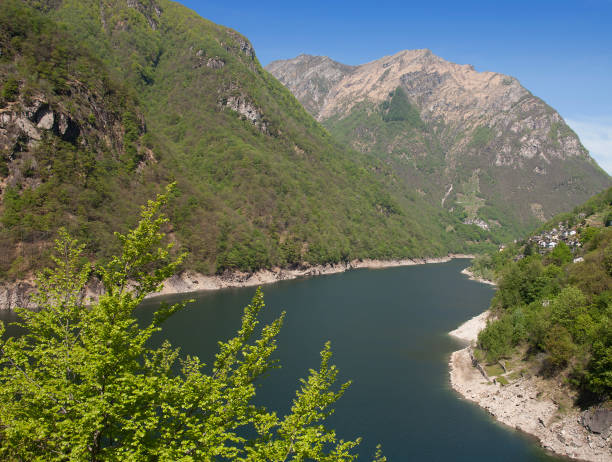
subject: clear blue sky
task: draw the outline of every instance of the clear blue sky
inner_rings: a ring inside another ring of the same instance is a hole
[[[402,1],[329,1],[325,2],[257,1],[232,0],[222,2],[183,0],[182,3],[206,18],[236,30],[250,39],[263,66],[272,60],[292,58],[302,53],[327,56],[347,64],[361,64],[405,49],[428,48],[441,57],[460,64],[473,64],[476,69],[500,72],[518,78],[525,87],[555,108],[578,133],[590,152],[608,172],[612,174],[612,0],[597,0],[551,1],[547,0],[515,1]]]

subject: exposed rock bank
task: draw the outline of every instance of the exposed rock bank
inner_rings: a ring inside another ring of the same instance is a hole
[[[482,283],[491,285],[496,286],[496,283],[493,281],[475,276],[469,269],[470,268],[466,268],[460,272],[460,273],[468,276],[470,280],[476,281]],[[453,335],[452,332],[451,335]]]
[[[304,266],[293,269],[276,268],[261,270],[255,273],[229,272],[219,275],[208,276],[191,271],[185,271],[166,280],[161,291],[150,296],[155,296],[213,290],[234,287],[258,286],[296,278],[338,273],[353,269],[364,268],[379,269],[383,268],[447,262],[455,258],[473,258],[473,255],[457,254],[449,254],[448,256],[436,258],[424,258],[393,260],[355,260],[344,263],[310,266]],[[19,281],[0,285],[0,310],[13,310],[17,307],[32,309],[37,308],[30,302],[30,297],[35,290],[34,281]],[[101,294],[102,288],[98,281],[87,287],[87,298],[95,298]]]
[[[612,431],[609,411],[591,410],[582,413],[573,409],[563,413],[559,412],[558,406],[541,391],[545,386],[544,380],[538,377],[520,378],[506,386],[487,380],[477,368],[469,346],[452,354],[450,361],[450,379],[452,387],[465,398],[476,403],[485,409],[500,422],[537,437],[543,447],[560,455],[587,461],[607,462],[612,461]],[[474,342],[481,329],[485,327],[489,313],[488,311],[463,324],[449,334],[465,341]]]
[[[4,283],[0,288],[0,310],[7,310],[11,311],[19,307],[22,307],[28,309],[35,309],[36,307],[30,299],[30,296],[34,293],[35,289],[33,281],[18,281],[14,282]]]
[[[367,259],[333,264],[309,266],[304,266],[292,269],[276,268],[261,270],[254,273],[229,272],[221,275],[208,276],[190,271],[186,271],[165,281],[163,291],[152,296],[222,289],[224,288],[258,286],[297,278],[339,273],[354,269],[364,268],[377,269],[400,266],[408,266],[432,263],[442,263],[447,262],[454,258],[473,258],[473,255],[451,254],[444,257],[434,258],[390,260],[377,260]]]

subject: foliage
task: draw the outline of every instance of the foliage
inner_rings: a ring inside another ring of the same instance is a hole
[[[343,148],[304,110],[286,88],[261,68],[256,58],[242,50],[247,41],[232,30],[207,22],[179,4],[158,0],[159,17],[152,7],[132,8],[123,1],[66,0],[55,2],[7,0],[0,11],[1,77],[14,75],[22,84],[17,99],[26,105],[28,97],[43,98],[54,112],[68,115],[79,128],[79,138],[68,142],[49,130],[36,148],[28,149],[27,143],[14,154],[2,152],[0,167],[11,179],[0,210],[0,276],[12,278],[47,264],[51,243],[61,225],[86,245],[84,251],[91,260],[103,262],[118,250],[109,230],[133,227],[138,204],[160,190],[156,185],[177,180],[173,209],[169,211],[177,244],[190,254],[182,265],[207,274],[230,270],[255,271],[264,267],[327,263],[362,258],[401,258],[445,255],[450,252],[470,252],[491,238],[472,225],[463,225],[396,177],[393,168],[375,158]],[[266,128],[255,126],[222,103],[236,96],[260,110]],[[436,155],[418,160],[422,169],[437,170],[444,153],[434,142],[430,150]],[[406,96],[398,92],[393,107],[405,108]],[[217,70],[206,66],[210,58],[225,63]],[[407,125],[407,121],[384,122],[377,111],[381,125]],[[23,179],[26,166],[34,181]],[[10,267],[18,258],[22,262],[18,270]],[[444,231],[449,224],[454,232]]]
[[[472,132],[472,138],[468,146],[475,148],[481,148],[485,146],[491,142],[494,138],[494,134],[493,129],[487,126],[479,126]]]
[[[424,128],[424,124],[420,117],[418,109],[411,104],[407,96],[402,88],[398,87],[396,90],[390,93],[390,100],[384,102],[381,108],[383,111],[382,119],[386,122],[391,122],[398,121],[407,122],[410,127],[419,128]]]
[[[559,242],[557,246],[553,250],[548,257],[552,263],[558,266],[562,266],[572,261],[573,257],[570,248],[563,242]]]
[[[504,321],[494,322],[488,325],[485,329],[481,331],[478,337],[479,346],[486,351],[488,360],[492,362],[497,361],[508,353],[512,346],[511,340],[512,326],[507,317]]]
[[[514,355],[518,347],[525,348],[531,357],[543,353],[542,374],[553,375],[563,372],[570,374],[573,381],[580,389],[604,400],[612,396],[611,352],[612,288],[612,228],[585,227],[580,234],[584,246],[583,261],[574,263],[572,254],[565,244],[561,243],[550,253],[544,257],[534,252],[526,252],[527,245],[510,246],[509,258],[504,258],[501,251],[494,262],[492,256],[482,257],[475,264],[495,273],[499,288],[491,306],[498,318],[479,333],[478,342],[490,362]],[[522,258],[515,258],[522,251]]]
[[[19,82],[13,77],[9,77],[5,82],[2,89],[2,99],[5,101],[14,101],[19,92]]]
[[[19,1],[7,0],[0,9],[0,45],[2,52],[0,75],[10,74],[7,84],[16,79],[21,85],[14,107],[30,107],[36,102],[42,102],[40,109],[53,111],[55,121],[64,116],[78,134],[77,138],[64,138],[52,130],[42,132],[42,139],[31,145],[21,134],[14,145],[2,150],[2,174],[8,178],[0,212],[0,245],[1,249],[0,272],[3,278],[14,278],[48,264],[52,240],[62,225],[86,244],[85,252],[90,256],[106,257],[114,250],[110,229],[123,229],[132,224],[137,212],[135,202],[120,200],[129,192],[136,203],[150,196],[152,187],[127,188],[135,170],[125,169],[124,142],[117,122],[124,111],[138,113],[137,103],[124,86],[111,76],[109,71],[93,52],[79,45],[65,28]],[[20,272],[14,271],[13,261],[23,261]]]
[[[543,347],[549,353],[548,360],[550,367],[554,370],[564,368],[570,360],[572,356],[574,348],[574,344],[572,338],[566,328],[560,325],[554,325],[545,337]]]
[[[610,328],[608,328],[608,335],[602,340],[598,340],[593,344],[591,360],[585,377],[585,381],[589,389],[598,394],[602,395],[609,394],[612,387],[612,341],[610,338]]]
[[[494,281],[498,279],[499,275],[498,273],[508,266],[512,262],[512,258],[516,250],[514,245],[510,245],[500,251],[496,248],[490,251],[476,255],[471,264],[470,270],[475,276],[489,280]]]
[[[164,321],[185,306],[185,302],[162,307],[149,325],[139,327],[133,312],[146,296],[161,289],[163,280],[175,272],[185,254],[173,255],[171,245],[161,245],[164,235],[160,230],[167,220],[160,210],[171,192],[169,188],[165,193],[144,207],[138,225],[126,234],[117,234],[122,251],[96,270],[105,285],[105,293],[88,307],[82,294],[93,268],[83,259],[83,248],[63,230],[56,242],[55,268],[40,274],[37,301],[42,309],[38,312],[20,311],[20,325],[27,332],[21,337],[2,340],[0,344],[0,455],[6,460],[198,460],[277,461],[292,460],[351,461],[357,457],[351,451],[360,442],[338,440],[334,431],[325,428],[324,421],[350,383],[335,387],[337,368],[330,364],[331,354],[329,343],[323,348],[319,370],[312,370],[297,392],[290,413],[282,418],[252,403],[260,376],[275,364],[271,358],[284,315],[256,333],[258,313],[264,308],[263,293],[258,289],[251,303],[245,308],[241,327],[235,337],[219,344],[219,349],[209,374],[198,357],[179,358],[179,352],[166,341],[159,349],[147,346],[151,336],[160,331]],[[377,460],[384,461],[379,452]]]

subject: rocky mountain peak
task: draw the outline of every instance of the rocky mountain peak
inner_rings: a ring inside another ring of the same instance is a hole
[[[355,67],[336,62],[325,56],[315,56],[303,54],[289,60],[272,62],[265,68],[270,72],[282,83],[292,91],[308,111],[316,117],[323,107],[327,105],[326,98],[332,88],[342,80],[345,76],[349,75],[354,71]]]
[[[549,199],[551,190],[562,191],[569,202],[576,205],[609,184],[610,177],[599,169],[576,135],[557,112],[522,86],[516,78],[496,72],[478,71],[471,65],[451,63],[426,49],[402,51],[358,66],[346,66],[329,58],[302,55],[291,60],[271,62],[267,69],[283,83],[314,116],[334,134],[357,150],[377,155],[403,173],[407,181],[434,196],[449,210],[455,211],[468,222],[487,222],[491,227],[502,221],[498,211],[504,209],[510,214],[512,208],[503,203],[509,199],[519,203],[521,221],[542,220],[561,210],[561,205]]]
[[[447,123],[464,120],[467,108],[470,117],[478,117],[491,112],[508,110],[522,98],[529,94],[516,79],[495,72],[478,72],[470,65],[461,65],[449,62],[435,55],[428,49],[420,50],[405,50],[362,65],[351,68],[351,72],[345,72],[340,81],[336,81],[324,99],[325,103],[318,111],[317,117],[321,120],[350,110],[354,105],[367,100],[372,102],[379,103],[387,99],[390,92],[401,85],[421,108],[422,114],[426,119],[440,119]]]

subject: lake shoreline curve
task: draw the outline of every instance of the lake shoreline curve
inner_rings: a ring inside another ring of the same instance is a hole
[[[461,271],[461,274],[467,275],[469,279],[478,282],[494,286],[498,285],[494,282],[494,281],[476,276],[469,268],[466,268]]]
[[[443,257],[385,260],[365,259],[331,264],[307,266],[299,266],[295,268],[276,268],[260,270],[254,273],[240,272],[229,272],[219,275],[208,276],[190,271],[185,271],[166,280],[163,288],[160,292],[150,295],[154,297],[165,295],[234,288],[265,285],[287,280],[324,275],[335,274],[356,269],[383,269],[393,267],[428,264],[445,263],[455,259],[472,259],[474,255],[462,254],[450,254]]]
[[[472,349],[477,339],[478,334],[487,324],[491,314],[488,310],[466,322],[448,334],[470,345],[452,353],[449,363],[451,387],[464,398],[477,404],[501,423],[535,437],[543,448],[557,455],[579,460],[597,462],[612,462],[612,433],[609,429],[607,434],[595,434],[587,430],[582,423],[584,414],[575,409],[561,415],[558,412],[558,405],[541,393],[543,383],[543,379],[536,377],[520,378],[505,386],[500,385],[497,381],[489,379],[472,354]]]
[[[359,268],[378,269],[396,267],[449,262],[453,259],[472,259],[475,255],[467,254],[450,254],[441,257],[411,258],[391,260],[364,259],[323,265],[301,265],[294,268],[282,268],[278,267],[251,272],[227,272],[217,275],[206,275],[190,270],[186,270],[167,279],[160,291],[149,295],[147,299],[167,295],[182,294],[233,288],[247,287],[265,285],[292,279],[339,273]],[[36,306],[31,302],[30,297],[35,291],[35,284],[33,278],[26,280],[0,283],[0,310],[12,311],[17,307],[35,310]],[[95,301],[102,293],[103,289],[99,282],[95,281],[87,285],[86,299]]]

